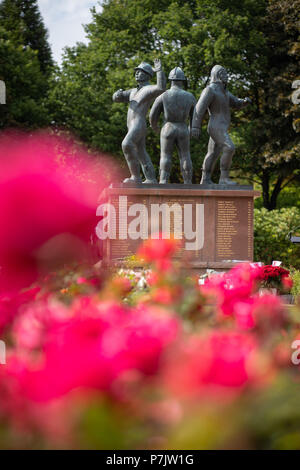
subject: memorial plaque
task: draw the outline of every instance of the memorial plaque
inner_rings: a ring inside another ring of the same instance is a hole
[[[177,258],[189,260],[195,268],[203,269],[207,268],[222,269],[230,268],[236,262],[253,261],[253,200],[260,194],[251,190],[225,190],[155,188],[140,187],[136,188],[117,187],[107,189],[105,197],[111,209],[110,220],[108,224],[110,236],[103,236],[105,262],[114,263],[135,254],[141,243],[148,238],[156,238],[159,233],[163,233],[165,238],[173,237],[181,241],[181,248],[177,254]]]

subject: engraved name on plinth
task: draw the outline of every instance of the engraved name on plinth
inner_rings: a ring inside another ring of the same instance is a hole
[[[230,190],[226,191],[218,190],[183,189],[143,188],[123,188],[108,188],[107,193],[107,200],[115,207],[117,216],[115,221],[116,239],[104,240],[104,250],[105,256],[108,260],[119,260],[134,255],[143,240],[151,237],[151,228],[156,227],[156,232],[163,232],[164,225],[161,213],[157,213],[153,218],[153,206],[160,206],[164,205],[168,208],[167,212],[170,234],[176,238],[182,241],[180,250],[177,255],[178,259],[184,257],[192,261],[195,266],[200,266],[231,261],[253,261],[253,212],[254,198],[260,194],[252,190]],[[193,239],[186,237],[185,214],[188,205],[191,214],[190,231],[197,234],[202,233],[202,240],[197,249],[190,249],[193,245]],[[140,217],[140,226],[131,223],[136,217],[136,204],[145,207],[145,211]],[[126,206],[122,206],[126,198]]]

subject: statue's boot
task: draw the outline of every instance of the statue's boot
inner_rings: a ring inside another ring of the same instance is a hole
[[[158,183],[163,184],[168,184],[170,175],[170,173],[166,171],[162,170],[160,173],[160,182]]]
[[[130,178],[126,178],[123,182],[124,183],[135,183],[140,184],[142,183],[142,179],[140,177],[136,176],[131,176]]]
[[[214,184],[212,180],[211,179],[211,173],[206,171],[202,171],[202,176],[200,184],[206,184],[210,185]]]
[[[128,155],[126,158],[129,169],[131,176],[130,178],[126,178],[123,182],[124,183],[134,183],[141,184],[142,182],[142,180],[140,176],[140,164],[136,161],[132,159],[129,159]]]
[[[219,185],[235,185],[238,184],[234,181],[230,179],[229,175],[229,171],[227,170],[221,170],[221,173],[219,181]]]
[[[151,165],[145,164],[147,165],[143,165],[143,169],[146,180],[142,183],[144,184],[156,184],[158,183],[156,177],[154,168],[152,164]]]

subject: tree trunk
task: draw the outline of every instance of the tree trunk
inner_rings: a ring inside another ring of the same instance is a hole
[[[273,210],[276,209],[277,201],[278,196],[282,188],[281,186],[283,182],[283,177],[279,176],[272,192],[271,198],[270,201],[270,206],[269,210]]]
[[[270,179],[269,172],[265,170],[264,169],[262,176],[262,180],[263,198],[263,205],[266,209],[270,210],[270,200],[269,193]]]
[[[282,189],[282,184],[284,180],[283,176],[279,176],[272,191],[270,191],[270,174],[268,170],[264,170],[262,176],[263,201],[263,205],[267,210],[271,211],[275,209],[276,209],[277,202],[278,196],[280,192]]]

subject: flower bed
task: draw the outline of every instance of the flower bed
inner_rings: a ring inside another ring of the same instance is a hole
[[[197,277],[184,275],[171,259],[177,247],[174,241],[155,240],[146,242],[138,254],[150,265],[136,277],[133,271],[123,271],[107,277],[107,273],[84,267],[49,275],[32,288],[13,300],[7,296],[1,299],[1,334],[8,344],[6,365],[0,366],[0,411],[2,426],[1,447],[6,448],[97,448],[101,449],[142,448],[272,448],[299,447],[291,430],[300,425],[300,416],[294,408],[299,392],[299,366],[292,364],[292,342],[300,337],[299,310],[286,311],[278,296],[258,294],[264,274],[264,268],[249,264],[239,265],[226,274],[211,276],[200,286]]]
[[[115,272],[104,271],[94,266],[88,254],[90,227],[95,227],[95,187],[100,189],[113,171],[103,167],[100,180],[92,189],[87,181],[93,180],[92,176],[77,180],[76,174],[91,174],[81,150],[77,168],[72,145],[70,165],[66,143],[30,136],[19,140],[1,135],[2,156],[0,177],[1,181],[0,217],[7,222],[1,227],[0,244],[0,447],[6,449],[85,448],[108,449],[267,449],[300,448],[299,373],[300,310],[297,305],[287,310],[277,295],[258,293],[263,284],[274,278],[262,267],[248,263],[239,265],[226,274],[210,276],[201,283],[195,275],[173,262],[173,256],[178,248],[175,240],[150,240],[143,245],[137,255],[146,266],[138,274],[132,269]],[[288,278],[282,272],[276,275],[276,283],[283,289]],[[57,147],[63,167],[57,163]]]

